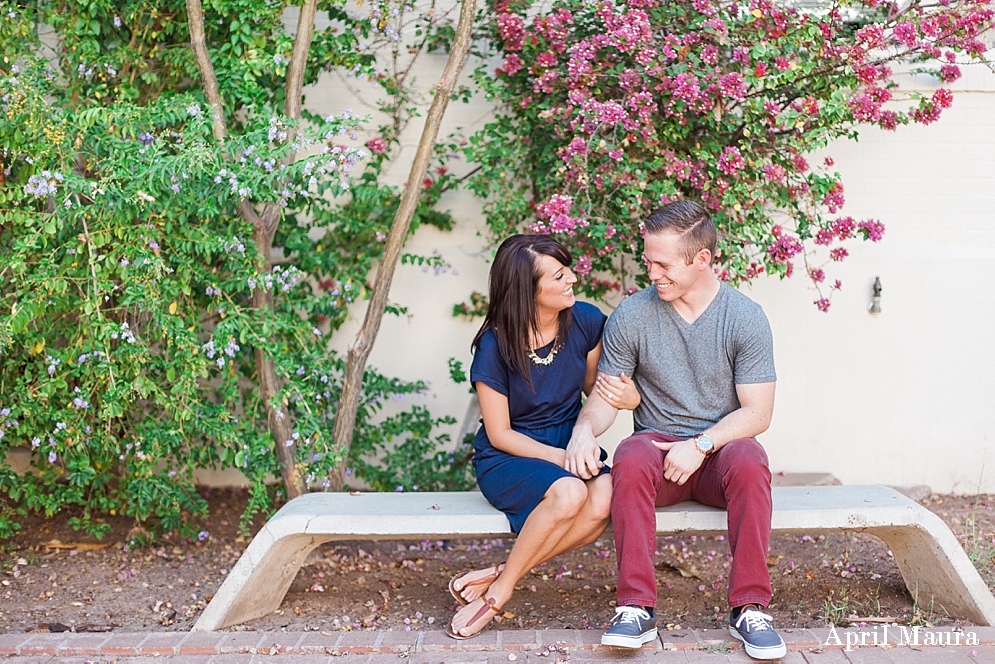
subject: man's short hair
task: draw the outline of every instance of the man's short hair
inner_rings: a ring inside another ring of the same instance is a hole
[[[674,233],[680,236],[682,249],[685,255],[687,264],[691,264],[701,249],[708,249],[713,259],[716,253],[716,231],[714,223],[704,208],[696,202],[687,200],[678,200],[655,210],[645,219],[644,226],[646,234]]]

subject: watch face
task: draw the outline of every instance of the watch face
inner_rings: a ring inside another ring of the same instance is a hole
[[[714,445],[713,440],[708,436],[703,434],[697,437],[697,446],[702,450],[707,452],[712,450]]]

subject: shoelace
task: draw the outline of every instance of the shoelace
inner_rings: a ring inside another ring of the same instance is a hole
[[[617,624],[626,623],[635,623],[638,619],[649,620],[650,618],[648,612],[641,608],[629,606],[616,607],[616,620]]]
[[[756,610],[747,610],[742,612],[734,625],[739,630],[741,622],[746,621],[746,631],[751,632],[767,631],[773,628],[765,621],[771,621],[773,617]]]

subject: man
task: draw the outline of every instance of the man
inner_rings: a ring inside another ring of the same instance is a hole
[[[616,615],[601,641],[606,645],[637,648],[656,637],[657,591],[653,558],[656,547],[655,507],[691,500],[727,509],[729,537],[733,557],[728,592],[731,613],[730,632],[753,658],[772,659],[784,656],[786,647],[763,610],[773,596],[766,561],[772,510],[770,476],[766,454],[754,437],[768,428],[772,414],[776,381],[771,330],[760,306],[716,278],[711,262],[716,250],[716,230],[706,211],[695,202],[677,201],[655,211],[645,220],[644,259],[652,285],[622,301],[605,326],[599,373],[606,377],[631,375],[643,400],[634,412],[635,434],[622,442],[614,455],[611,511],[619,570]],[[585,479],[594,476],[600,466],[599,448],[594,439],[614,422],[616,394],[602,386],[586,401],[567,449],[565,469]]]

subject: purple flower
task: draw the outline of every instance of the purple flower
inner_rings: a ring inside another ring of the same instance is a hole
[[[57,456],[56,452],[52,451],[53,452],[50,452],[48,456],[48,462],[53,463],[57,460]]]
[[[114,26],[119,28],[122,27],[122,21],[120,17],[119,16],[115,16],[113,20]]]
[[[142,132],[144,133],[139,134],[138,139],[141,143],[147,147],[151,145],[154,142],[155,138],[153,135],[147,132]]]
[[[210,535],[208,531],[200,531],[197,536],[198,540],[198,541],[202,542],[209,538]]]

